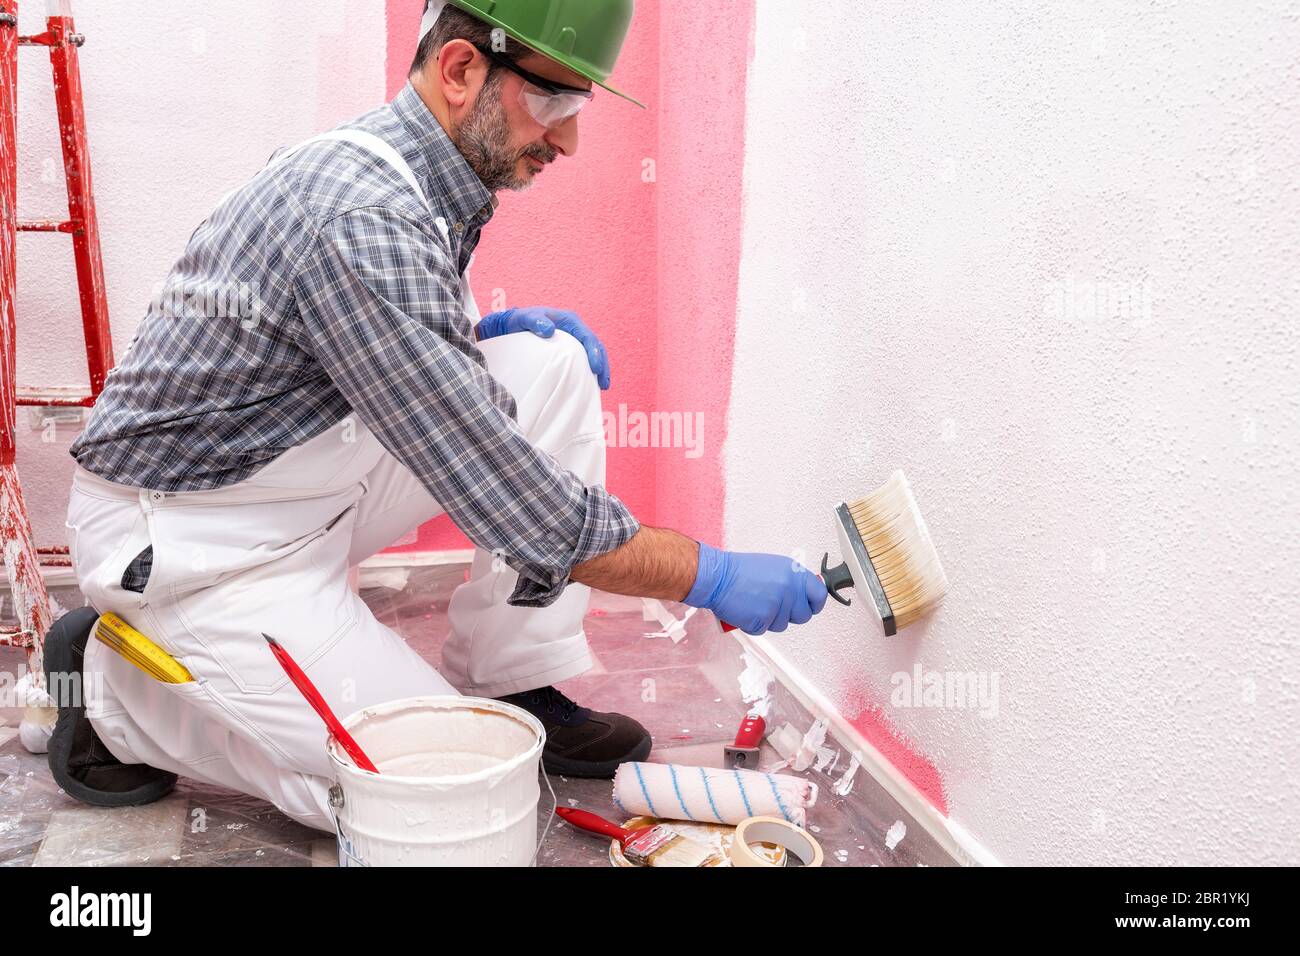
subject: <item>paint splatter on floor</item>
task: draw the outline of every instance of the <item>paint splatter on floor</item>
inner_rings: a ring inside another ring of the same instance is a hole
[[[848,767],[842,776],[835,784],[833,788],[833,792],[841,796],[847,796],[852,792],[855,782],[856,775],[860,765],[858,758],[855,755],[851,760]]]
[[[298,825],[263,801],[189,781],[143,815],[124,810],[77,812],[82,807],[55,787],[42,757],[30,755],[13,736],[0,744],[0,865],[28,865],[35,861],[60,865],[277,866],[335,866],[338,852],[330,835]],[[652,761],[684,765],[722,767],[723,751],[748,708],[739,698],[737,678],[744,668],[735,639],[723,636],[711,615],[695,615],[689,622],[690,639],[680,642],[635,640],[644,630],[640,602],[596,594],[587,627],[591,648],[601,666],[561,688],[581,702],[627,713],[642,722],[656,739]],[[905,812],[869,775],[858,773],[849,794],[834,793],[837,777],[810,768],[804,772],[822,791],[809,819],[827,854],[825,865],[948,865],[952,863],[924,829],[913,827],[905,844],[887,851],[878,836]],[[363,597],[379,619],[400,633],[417,652],[436,663],[447,628],[446,608],[452,590],[464,575],[462,567],[412,569],[405,589],[365,589]],[[609,866],[608,856],[586,836],[556,821],[537,860],[540,866]],[[551,777],[560,805],[578,806],[620,819],[612,802],[610,781]],[[812,720],[777,682],[767,688],[780,699],[785,719],[796,721],[792,744],[796,749]],[[6,648],[0,655],[0,671],[14,671],[22,662],[22,652]],[[538,813],[538,834],[551,819],[551,796],[544,790]],[[765,743],[760,766],[768,771],[782,758]],[[22,711],[0,706],[0,720],[13,728]],[[59,596],[67,607],[81,606],[81,597],[73,590]],[[674,741],[683,728],[690,728],[690,742]],[[843,861],[834,849],[858,847]]]
[[[886,847],[890,850],[894,850],[906,835],[907,828],[903,821],[899,820],[894,823],[887,832],[885,836],[885,841]]]

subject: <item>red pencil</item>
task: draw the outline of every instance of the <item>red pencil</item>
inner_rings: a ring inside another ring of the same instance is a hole
[[[360,769],[379,774],[378,770],[334,714],[312,682],[283,647],[270,636],[263,634],[277,660],[295,686],[322,719],[332,735],[340,744]]]

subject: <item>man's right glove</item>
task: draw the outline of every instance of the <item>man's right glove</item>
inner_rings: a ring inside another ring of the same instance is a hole
[[[804,624],[824,608],[828,595],[825,585],[819,576],[789,557],[780,555],[724,552],[700,542],[699,547],[699,564],[696,580],[684,603],[690,606],[710,610],[720,619],[754,636],[770,632],[784,632],[789,623]]]

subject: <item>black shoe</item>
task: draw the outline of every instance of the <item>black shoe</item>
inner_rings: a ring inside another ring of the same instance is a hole
[[[648,732],[636,721],[623,715],[595,712],[579,706],[553,687],[511,695],[499,699],[528,711],[541,721],[546,731],[546,741],[542,761],[547,772],[583,778],[610,779],[621,763],[645,761],[651,751],[652,740]]]
[[[88,804],[104,807],[134,806],[151,803],[167,795],[176,785],[177,775],[140,764],[126,765],[117,760],[98,738],[86,713],[83,670],[85,649],[98,615],[93,608],[85,607],[65,614],[51,627],[44,641],[46,689],[58,706],[58,717],[49,743],[48,762],[55,781],[69,795]]]

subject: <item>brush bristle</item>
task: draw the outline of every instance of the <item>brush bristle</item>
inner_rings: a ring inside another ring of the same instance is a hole
[[[942,601],[949,587],[941,562],[903,472],[898,470],[883,487],[865,498],[847,505],[894,615],[896,626],[900,630],[934,610]]]
[[[635,838],[625,849],[625,855],[640,865],[654,867],[673,867],[694,868],[717,865],[720,861],[716,853],[708,846],[684,836],[671,828],[661,824],[649,829]]]

